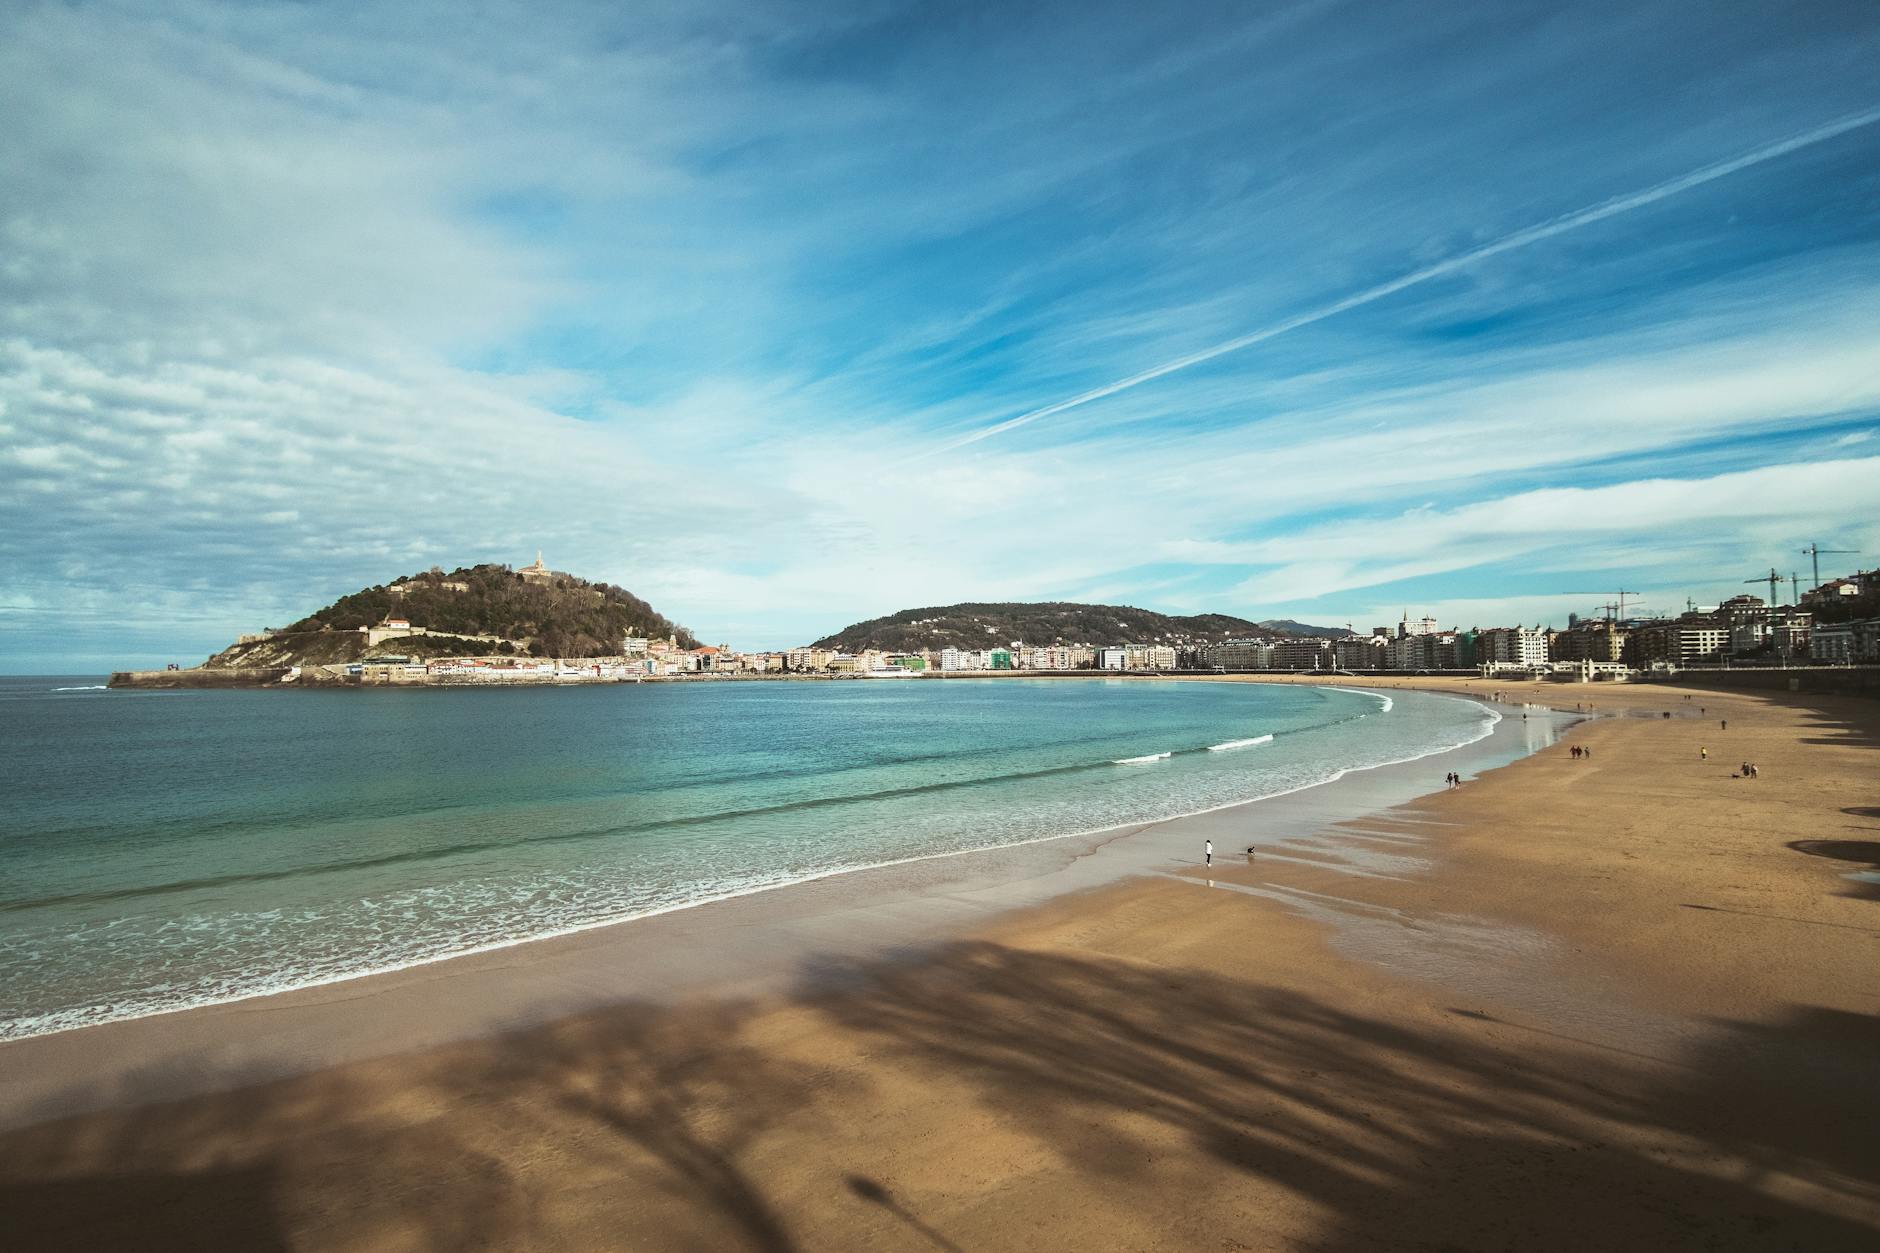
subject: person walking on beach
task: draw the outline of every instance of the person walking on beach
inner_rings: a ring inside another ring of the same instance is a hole
[[[1209,839],[1204,841],[1204,863],[1211,868],[1212,854],[1212,841]]]
[[[1700,746],[1700,760],[1707,761],[1707,747],[1703,746]]]
[[[1727,730],[1727,719],[1723,719],[1725,720],[1720,720],[1720,730]]]

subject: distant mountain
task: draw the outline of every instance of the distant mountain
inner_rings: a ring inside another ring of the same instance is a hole
[[[872,649],[895,652],[951,647],[984,648],[1019,641],[1032,645],[1077,644],[1101,646],[1128,643],[1200,643],[1275,632],[1279,627],[1221,614],[1172,616],[1133,607],[1052,602],[1044,603],[970,603],[911,609],[853,625],[815,642],[814,647],[853,651]],[[1310,632],[1345,633],[1324,628],[1304,628]]]
[[[1352,633],[1347,627],[1330,627],[1311,625],[1292,620],[1263,620],[1258,625],[1273,633],[1305,638],[1342,638]]]
[[[674,636],[683,647],[697,647],[697,639],[625,589],[537,566],[520,571],[489,563],[445,572],[438,567],[350,594],[282,629],[244,638],[208,661],[214,667],[260,667],[352,661],[371,653],[416,656],[512,653],[566,658],[617,655],[627,634],[658,638]],[[369,650],[359,628],[379,626],[394,619],[425,629],[425,634],[394,637]]]

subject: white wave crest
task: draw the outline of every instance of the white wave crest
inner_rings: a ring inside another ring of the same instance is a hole
[[[1172,750],[1159,753],[1121,759],[1114,759],[1112,764],[1122,765],[1129,764],[1145,764],[1165,759],[1172,756]]]
[[[1220,744],[1209,746],[1208,751],[1213,752],[1230,750],[1272,742],[1274,737],[1271,733],[1261,736],[1250,738],[1227,741]]]
[[[1328,686],[1328,690],[1342,691],[1374,698],[1381,702],[1381,706],[1378,711],[1381,714],[1390,712],[1394,706],[1394,702],[1392,698],[1384,693],[1372,690],[1333,686]]]

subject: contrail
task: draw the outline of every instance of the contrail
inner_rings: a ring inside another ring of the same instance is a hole
[[[1666,199],[1737,172],[1880,121],[1880,105],[1841,118],[1641,190],[1596,204],[1521,230],[1467,252],[1408,273],[1307,312],[967,434],[941,445],[936,452],[959,448],[1133,388],[1162,377],[1269,340],[1478,262]]]

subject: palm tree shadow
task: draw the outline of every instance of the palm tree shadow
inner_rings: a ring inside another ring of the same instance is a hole
[[[1880,1113],[1880,1090],[1865,1068],[1880,1040],[1880,1019],[1815,1011],[1766,1029],[1718,1023],[1713,1044],[1671,1068],[1619,1050],[1590,1053],[1559,1036],[1527,1035],[1518,1050],[1488,1042],[1481,1011],[1459,1013],[1454,1029],[1415,1029],[1309,996],[1215,977],[976,943],[956,945],[924,964],[873,971],[866,990],[832,1000],[825,1009],[851,1028],[883,1037],[922,1065],[971,1079],[986,1107],[1021,1123],[1080,1173],[1111,1177],[1120,1189],[1148,1183],[1152,1146],[1138,1129],[1149,1118],[1232,1170],[1312,1199],[1336,1220],[1311,1243],[1321,1249],[1520,1247],[1526,1249],[1764,1247],[1772,1237],[1813,1249],[1871,1248],[1880,1222],[1879,1158],[1870,1131]],[[1778,1172],[1824,1190],[1836,1203],[1817,1210],[1628,1143],[1701,1143],[1753,1166],[1752,1181]]]
[[[789,1253],[797,1247],[787,1225],[744,1161],[758,1137],[782,1119],[801,1116],[808,1089],[801,1069],[738,1042],[748,1007],[717,1004],[683,1012],[631,1005],[424,1056],[424,1073],[354,1067],[161,1106],[82,1116],[0,1136],[0,1200],[12,1224],[5,1247],[24,1249],[268,1249],[339,1243],[391,1243],[434,1248],[515,1247],[552,1243],[566,1215],[545,1208],[563,1187],[583,1188],[583,1222],[618,1225],[626,1244],[642,1224],[697,1245]],[[208,1172],[165,1170],[171,1162],[206,1158],[235,1164]],[[153,1076],[135,1076],[129,1085],[146,1091]]]

